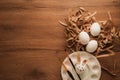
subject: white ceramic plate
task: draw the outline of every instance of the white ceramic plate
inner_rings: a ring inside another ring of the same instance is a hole
[[[86,59],[87,61],[87,63],[85,71],[81,74],[80,73],[81,80],[100,80],[101,72],[101,67],[98,61],[95,56],[91,55],[91,54],[86,52],[80,51],[79,54],[80,52],[81,60],[82,61]],[[79,80],[79,77],[78,79],[77,75],[74,70],[72,66],[71,65],[71,64],[68,59],[68,58],[67,56],[63,62],[67,68],[72,74],[74,76],[75,80]],[[72,80],[68,75],[63,66],[61,67],[61,71],[62,79],[65,80]],[[71,59],[74,65],[77,63],[77,54],[78,52],[75,52],[69,55],[69,56]]]

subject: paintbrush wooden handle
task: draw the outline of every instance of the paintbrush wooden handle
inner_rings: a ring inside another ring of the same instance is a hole
[[[68,55],[68,58],[73,68],[79,79],[80,80],[81,80],[81,79],[75,68],[75,67],[70,57]]]
[[[64,66],[65,70],[69,76],[72,80],[75,80],[72,74],[67,68],[64,64],[63,62],[63,68]]]
[[[81,79],[75,68],[75,67],[70,57],[69,56],[69,55],[66,51],[67,57],[68,55],[68,60],[69,60],[73,68],[79,79],[80,80],[81,80]],[[79,57],[80,59],[80,54]]]

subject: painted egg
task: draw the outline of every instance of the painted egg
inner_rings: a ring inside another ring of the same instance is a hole
[[[82,32],[79,33],[79,39],[81,43],[81,44],[86,45],[84,44],[88,44],[88,43],[90,39],[90,38],[87,32],[82,31]]]
[[[78,73],[79,74],[83,73],[86,69],[86,66],[87,60],[85,60],[81,62],[76,64],[75,66],[77,74]]]
[[[95,22],[91,25],[90,32],[93,36],[98,36],[101,30],[101,28],[99,24],[100,23]]]
[[[91,40],[86,47],[86,51],[91,52],[97,51],[96,50],[98,46],[98,44],[96,40]]]
[[[86,67],[80,64],[76,64],[76,70],[78,74],[80,74],[84,72],[85,68]]]

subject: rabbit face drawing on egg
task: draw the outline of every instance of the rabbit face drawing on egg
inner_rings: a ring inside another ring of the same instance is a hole
[[[87,60],[86,59],[82,60],[81,61],[81,56],[79,52],[77,54],[77,62],[75,66],[77,73],[79,74],[83,73],[86,68]]]
[[[78,74],[80,74],[84,72],[86,68],[87,60],[85,60],[81,61],[81,62],[76,64],[76,70]]]

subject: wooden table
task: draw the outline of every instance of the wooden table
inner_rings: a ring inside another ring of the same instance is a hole
[[[64,19],[67,15],[70,8],[80,7],[81,6],[86,8],[90,11],[92,12],[97,11],[97,20],[106,20],[107,18],[107,11],[110,11],[114,22],[117,26],[117,27],[119,31],[120,21],[120,1],[118,0],[0,0],[0,80],[62,80],[60,75],[61,63],[66,56],[64,50],[65,46],[65,42],[64,27],[59,24],[57,20],[64,20]],[[117,65],[116,64],[116,69],[117,77],[110,76],[106,71],[102,71],[102,75],[101,80],[120,80],[120,51],[119,46],[120,48],[120,44],[119,41],[115,48],[117,50],[116,55],[112,57],[104,58],[100,59],[101,65],[103,65],[109,69],[113,71],[113,62],[116,61]]]

